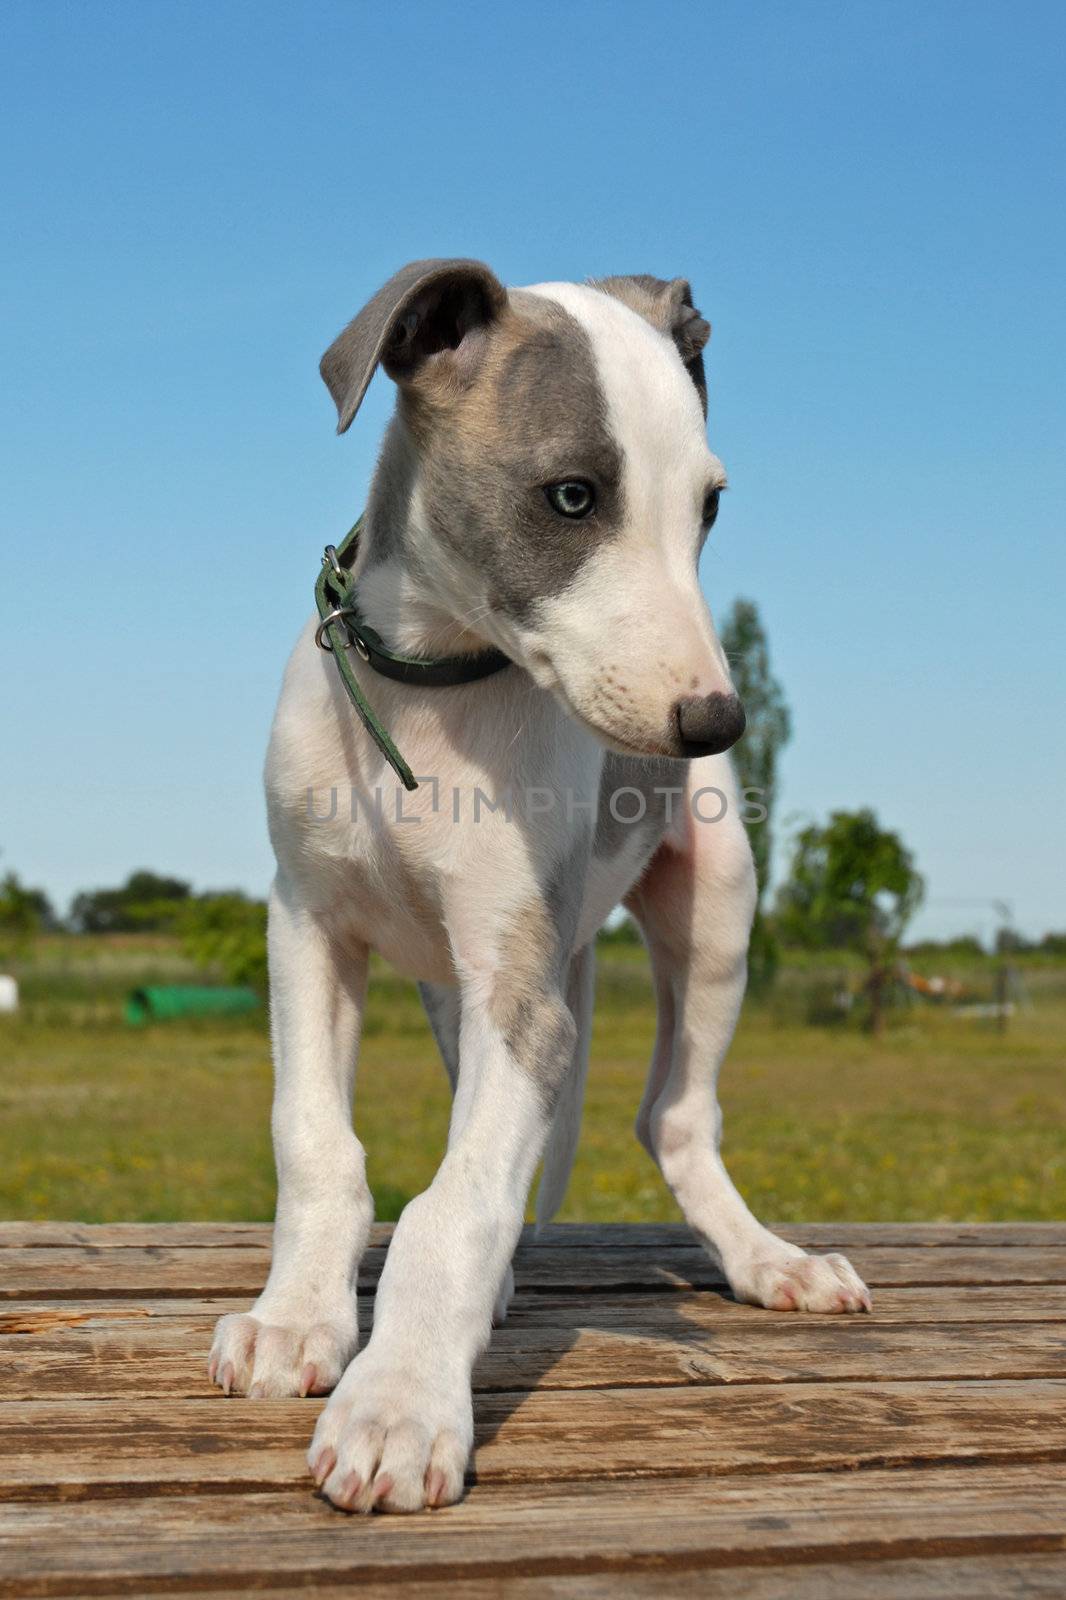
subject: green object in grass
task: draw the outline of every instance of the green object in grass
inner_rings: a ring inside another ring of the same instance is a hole
[[[170,1020],[181,1017],[211,1016],[246,1013],[257,1009],[261,1003],[260,996],[250,987],[168,985],[144,987],[133,990],[127,998],[124,1013],[127,1023],[140,1026],[150,1021]]]

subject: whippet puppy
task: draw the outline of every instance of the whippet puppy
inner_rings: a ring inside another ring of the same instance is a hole
[[[548,1220],[562,1199],[577,1139],[589,1040],[595,933],[620,901],[632,911],[649,948],[659,1011],[658,1035],[635,1131],[738,1299],[772,1308],[824,1313],[868,1310],[869,1293],[843,1256],[811,1256],[767,1231],[749,1211],[720,1161],[716,1078],[741,1006],[756,882],[728,751],[745,720],[697,578],[697,561],[717,512],[726,472],[706,442],[703,349],[710,333],[684,282],[639,276],[507,290],[481,262],[415,262],[390,279],[326,352],[321,369],[346,431],[379,363],[399,393],[371,487],[354,574],[361,616],[387,648],[412,658],[506,656],[502,670],[451,687],[394,681],[352,648],[347,657],[374,712],[421,781],[409,794],[357,716],[314,620],[301,635],[286,670],[265,769],[270,828],[278,865],[268,916],[278,1203],[270,1279],[250,1312],[219,1321],[208,1370],[225,1391],[266,1397],[331,1392],[307,1458],[324,1495],[342,1509],[410,1511],[459,1499],[472,1443],[471,1369],[514,1289],[510,1265],[537,1163],[545,1159],[536,1216]],[[431,1186],[403,1209],[376,1292],[372,1337],[358,1354],[355,1283],[374,1211],[351,1105],[370,950],[417,980],[455,1092],[447,1150]]]

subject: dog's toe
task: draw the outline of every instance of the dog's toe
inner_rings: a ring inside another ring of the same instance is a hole
[[[388,1426],[373,1418],[362,1418],[350,1424],[339,1444],[340,1454],[335,1460],[328,1451],[314,1455],[318,1470],[333,1463],[319,1483],[323,1493],[339,1509],[360,1512],[410,1513],[454,1503],[462,1497],[467,1448],[463,1441],[449,1429],[434,1435],[422,1425],[408,1420]]]
[[[252,1314],[232,1314],[222,1318],[217,1325],[208,1368],[208,1378],[229,1393],[234,1392],[259,1398],[278,1398],[326,1393],[336,1386],[358,1343],[354,1315],[349,1324],[317,1323],[301,1327],[261,1320]]]
[[[380,1370],[369,1364],[360,1370],[361,1356],[350,1368],[342,1386],[320,1416],[308,1454],[309,1468],[326,1498],[343,1511],[409,1513],[454,1503],[462,1497],[465,1471],[472,1440],[472,1422],[468,1395],[450,1397],[437,1386],[422,1388],[409,1372]]]
[[[822,1256],[798,1253],[754,1262],[730,1284],[738,1299],[774,1310],[791,1310],[823,1314],[867,1312],[871,1310],[870,1292],[845,1257],[836,1253]]]
[[[221,1318],[216,1326],[208,1367],[208,1379],[220,1387],[227,1396],[233,1391],[246,1392],[251,1385],[251,1376],[258,1325],[255,1318],[246,1314],[230,1314]]]

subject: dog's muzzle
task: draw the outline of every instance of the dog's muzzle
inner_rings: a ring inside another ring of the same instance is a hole
[[[735,694],[716,692],[709,695],[685,697],[675,704],[674,715],[682,748],[681,756],[695,758],[723,752],[735,744],[745,731],[746,717],[740,698]]]

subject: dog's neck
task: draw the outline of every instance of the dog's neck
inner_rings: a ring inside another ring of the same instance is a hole
[[[418,447],[399,413],[389,425],[369,492],[356,574],[361,614],[391,648],[401,653],[428,657],[479,653],[495,642],[476,627],[476,615],[484,609],[478,599],[463,592],[459,577],[427,537],[425,507],[420,504]]]
[[[478,653],[488,648],[491,642],[457,617],[452,607],[433,596],[420,576],[394,552],[378,561],[371,535],[367,540],[367,553],[357,572],[359,607],[362,617],[380,636],[390,648],[400,654],[431,658]],[[369,535],[369,519],[365,529]]]

